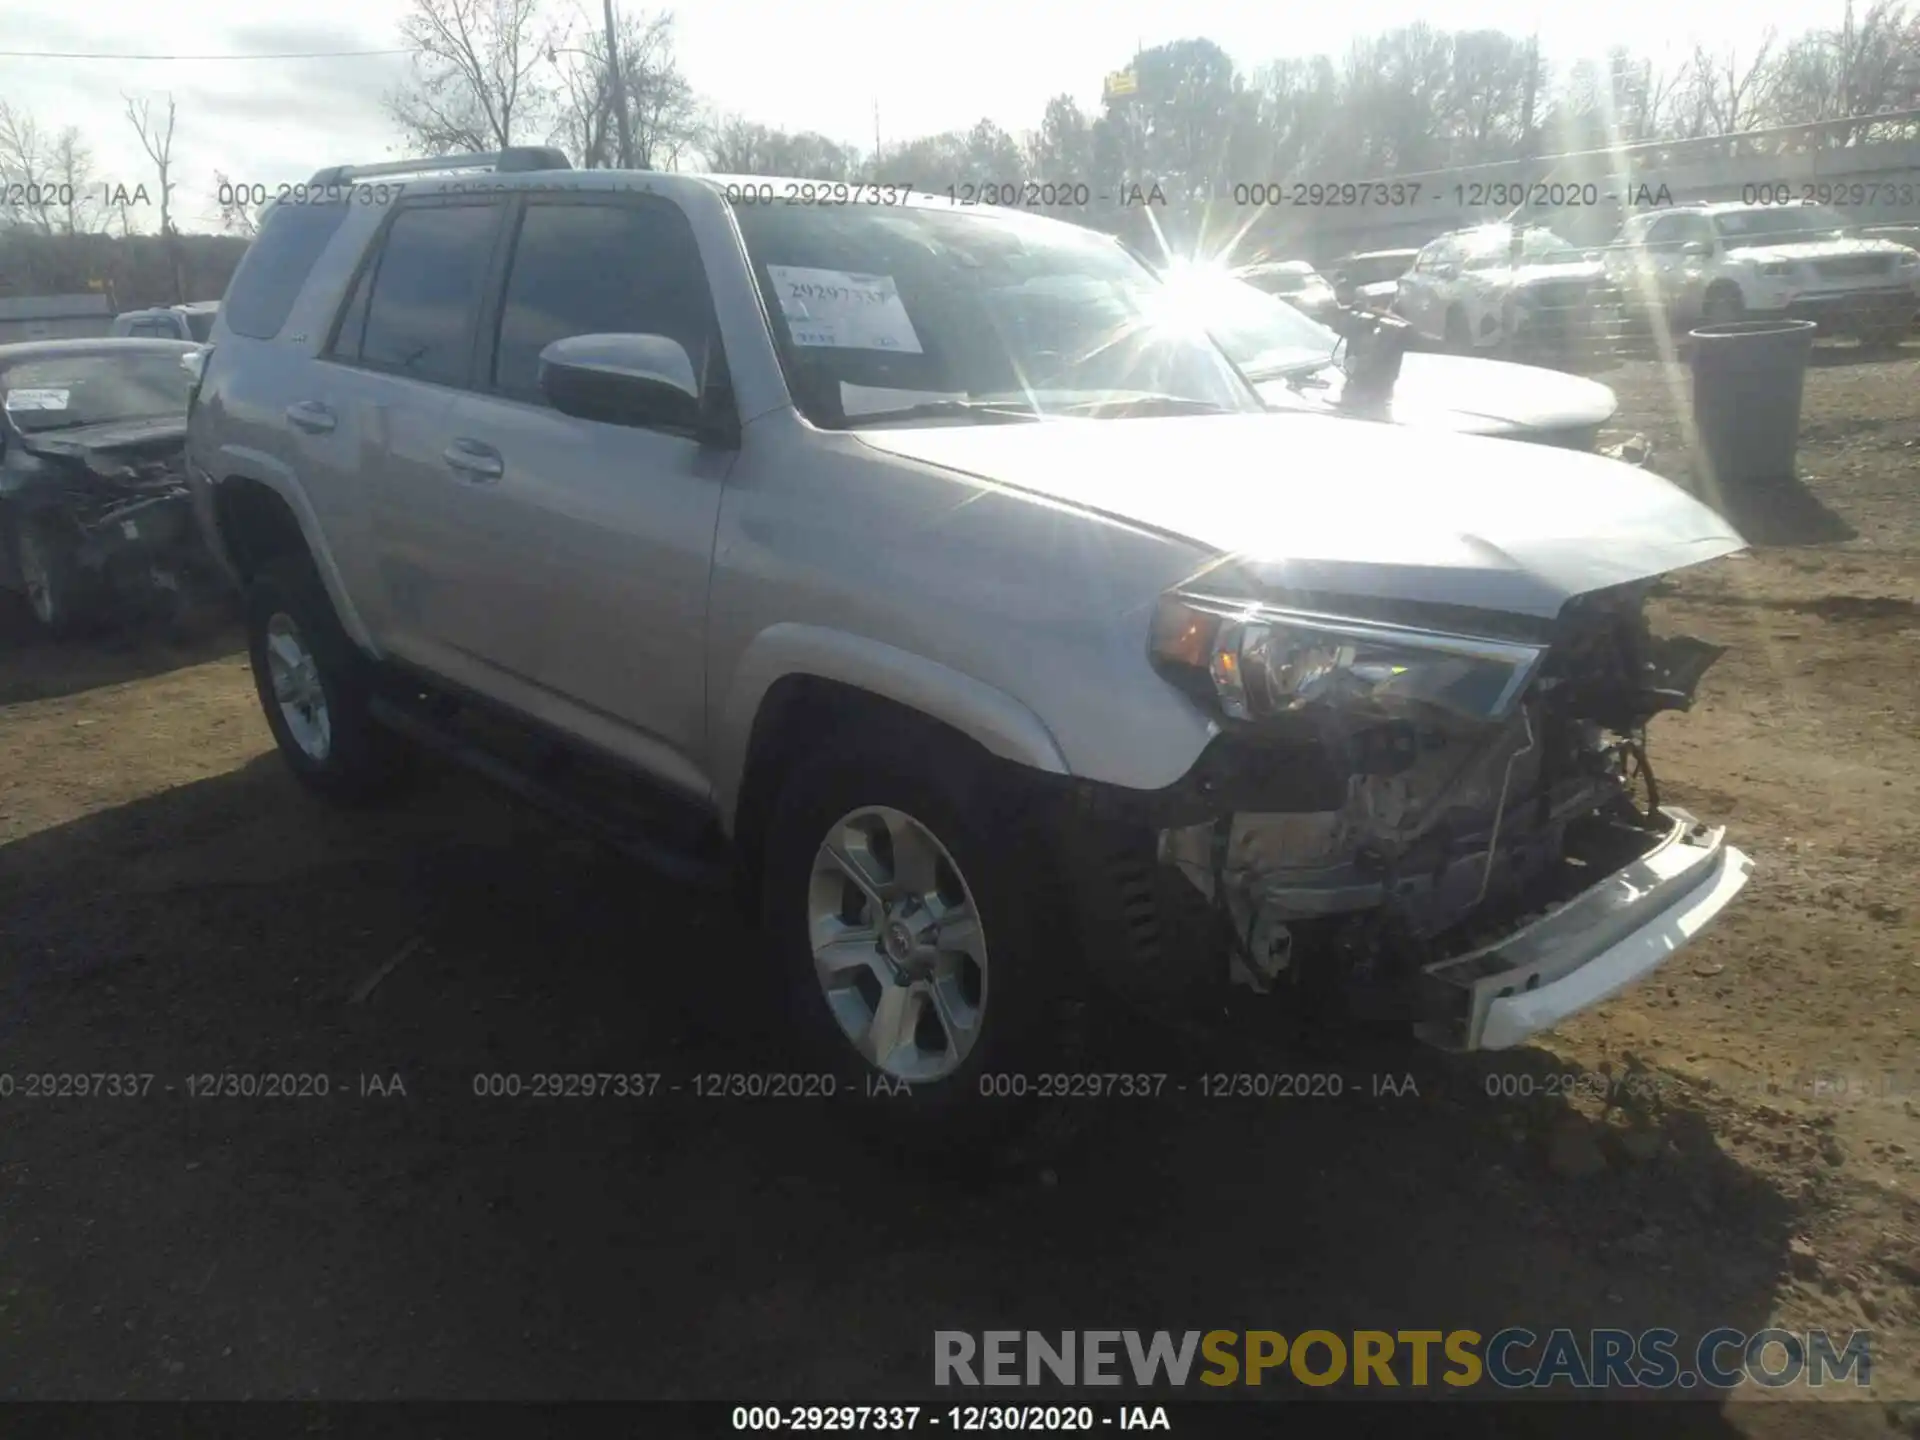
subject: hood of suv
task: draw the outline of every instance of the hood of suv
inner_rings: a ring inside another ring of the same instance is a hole
[[[1425,426],[1468,433],[1511,436],[1533,431],[1597,427],[1612,419],[1619,405],[1613,390],[1600,382],[1542,367],[1417,351],[1403,356],[1386,418],[1395,424]],[[1255,382],[1263,400],[1276,409],[1338,410],[1348,381],[1340,367],[1331,365],[1307,377],[1310,383],[1296,387],[1281,379]]]
[[[1733,259],[1754,261],[1819,260],[1862,255],[1898,257],[1910,252],[1910,248],[1889,240],[1856,239],[1829,239],[1746,245],[1729,247],[1728,254]]]
[[[1656,474],[1591,454],[1302,413],[1042,422],[861,431],[857,437],[868,446],[1179,536],[1232,558],[1262,591],[1466,607],[1550,619],[1574,595],[1646,578],[1741,550],[1746,543],[1719,515]]]

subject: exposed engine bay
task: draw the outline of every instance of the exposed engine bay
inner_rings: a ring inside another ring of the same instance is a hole
[[[1262,993],[1285,981],[1345,992],[1368,1008],[1402,1009],[1413,996],[1419,969],[1522,924],[1656,848],[1675,824],[1662,807],[1646,744],[1647,723],[1661,711],[1685,709],[1720,648],[1689,638],[1655,640],[1644,622],[1645,582],[1580,597],[1568,605],[1538,673],[1505,719],[1489,723],[1422,705],[1390,718],[1328,707],[1296,717],[1315,728],[1321,752],[1344,762],[1344,801],[1334,808],[1245,810],[1159,831],[1158,852],[1228,924],[1231,979]]]

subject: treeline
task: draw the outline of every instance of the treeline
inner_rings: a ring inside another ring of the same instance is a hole
[[[928,189],[1033,182],[1088,190],[1078,217],[1117,229],[1223,215],[1235,186],[1274,181],[1350,183],[1450,168],[1920,109],[1920,15],[1904,0],[1872,0],[1858,15],[1850,3],[1840,24],[1784,38],[1770,34],[1744,49],[1703,45],[1653,58],[1621,47],[1602,59],[1555,65],[1532,37],[1416,24],[1355,40],[1343,54],[1242,67],[1211,40],[1191,38],[1112,59],[1120,78],[1091,109],[1062,92],[1020,133],[991,121],[870,151],[815,133],[795,132],[706,109],[675,58],[672,15],[619,15],[611,4],[572,0],[412,0],[400,29],[414,56],[410,79],[384,102],[405,154],[438,154],[522,144],[556,144],[583,166],[706,170],[823,180],[911,182]],[[123,207],[44,204],[46,194],[87,193],[92,159],[76,131],[46,136],[0,102],[0,230],[60,237],[119,230],[128,242],[118,282],[144,299],[151,277],[132,234],[145,219]],[[129,96],[126,114],[152,163],[160,234],[171,235],[172,99],[163,118]],[[251,234],[258,212],[237,203],[222,207],[220,225],[231,234]],[[1870,125],[1835,125],[1819,143],[1856,144],[1875,136]],[[1166,203],[1125,212],[1122,197],[1145,192]],[[0,277],[19,287],[24,277],[0,258]],[[336,159],[318,141],[308,166]],[[189,277],[203,294],[212,271]]]
[[[0,295],[70,294],[96,290],[106,294],[114,311],[220,298],[247,247],[246,238],[231,236],[181,235],[170,237],[94,233],[48,234],[23,226],[0,227]]]

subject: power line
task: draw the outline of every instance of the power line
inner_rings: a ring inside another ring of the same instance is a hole
[[[196,55],[174,54],[85,52],[40,52],[0,50],[0,58],[38,58],[72,60],[195,61],[236,61],[356,58],[407,54],[412,52],[405,49],[368,50],[328,52],[298,52],[267,54],[204,54]]]

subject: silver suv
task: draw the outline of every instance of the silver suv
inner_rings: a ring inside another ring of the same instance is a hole
[[[1239,984],[1304,1004],[1385,1007],[1430,1041],[1457,1048],[1508,1046],[1630,983],[1688,940],[1744,884],[1749,862],[1714,829],[1659,804],[1644,738],[1651,717],[1686,705],[1714,647],[1648,636],[1641,601],[1657,576],[1743,547],[1719,517],[1658,477],[1599,457],[1263,409],[1249,384],[1118,242],[1068,224],[867,185],[571,170],[551,151],[322,171],[304,203],[273,208],[226,296],[190,422],[193,483],[202,520],[247,592],[252,663],[268,722],[293,772],[319,792],[361,801],[392,787],[422,745],[459,757],[683,877],[738,881],[788,982],[812,1073],[846,1090],[907,1089],[911,1107],[957,1116],[1018,1085],[995,1073],[1048,1060],[1054,1001],[1096,981],[1169,1007]]]

